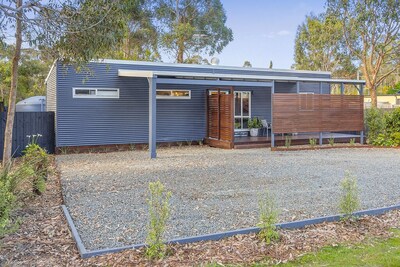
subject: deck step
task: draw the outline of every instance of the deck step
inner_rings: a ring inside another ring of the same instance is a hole
[[[267,148],[271,146],[269,145],[271,144],[263,142],[265,143],[247,144],[236,144],[234,145],[234,149],[244,149],[261,148]]]

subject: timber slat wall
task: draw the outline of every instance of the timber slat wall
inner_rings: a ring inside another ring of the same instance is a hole
[[[273,94],[273,133],[327,132],[344,131],[363,131],[363,95],[338,95],[316,94]]]
[[[42,147],[46,149],[50,153],[54,153],[55,143],[54,118],[54,112],[16,112],[15,114],[13,132],[13,139],[12,152],[14,157],[22,156],[22,152],[25,148],[29,141],[28,135],[32,136],[33,135],[41,134],[43,136],[38,139],[38,144]],[[4,135],[6,124],[7,112],[1,112],[0,135],[0,157],[4,156],[3,155],[4,141]]]

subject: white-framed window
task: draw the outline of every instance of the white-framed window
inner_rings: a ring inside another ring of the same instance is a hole
[[[218,91],[216,90],[209,90],[209,95],[214,95],[218,94]],[[220,90],[220,94],[230,94],[230,91],[228,90]]]
[[[164,89],[157,89],[156,94],[156,99],[191,99],[191,90],[174,90]]]
[[[248,130],[248,122],[251,117],[251,91],[235,91],[234,94],[234,108],[235,112],[234,117],[235,121],[235,131]]]
[[[73,98],[119,98],[119,89],[117,88],[87,88],[81,87],[83,88],[73,88]]]

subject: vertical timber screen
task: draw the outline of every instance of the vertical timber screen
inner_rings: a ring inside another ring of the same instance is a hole
[[[320,132],[358,131],[363,131],[363,121],[364,117],[363,102],[363,95],[339,95],[317,94],[291,94],[281,93],[279,94],[273,94],[273,132],[278,134],[281,133],[297,133]]]
[[[21,156],[24,149],[29,142],[29,138],[26,136],[30,136],[40,134],[43,136],[38,139],[38,144],[42,147],[46,149],[48,153],[54,153],[55,145],[54,113],[55,112],[16,112],[15,114],[13,132],[13,142],[12,149],[13,157]],[[6,123],[7,113],[5,112],[1,112],[0,137],[0,156],[3,157],[4,139],[4,135]]]

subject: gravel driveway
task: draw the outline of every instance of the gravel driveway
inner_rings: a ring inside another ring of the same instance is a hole
[[[274,193],[281,213],[280,217],[281,221],[287,221],[333,214],[337,213],[338,194],[340,181],[347,170],[357,177],[361,195],[362,208],[373,208],[400,203],[400,149],[337,149],[308,151],[272,152],[267,149],[229,150],[194,146],[178,148],[159,149],[157,160],[148,160],[148,153],[143,151],[121,152],[102,154],[78,154],[57,156],[57,163],[61,173],[63,192],[66,204],[74,220],[86,248],[92,250],[141,243],[145,241],[147,220],[146,196],[149,182],[159,180],[172,192],[171,204],[172,212],[167,235],[167,239],[211,233],[255,226],[257,222],[258,195],[267,189]]]

